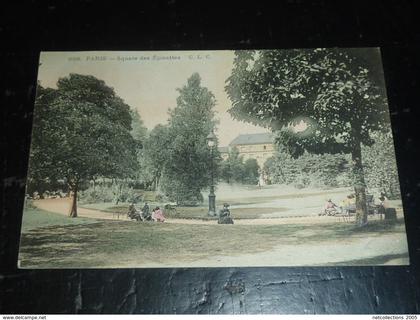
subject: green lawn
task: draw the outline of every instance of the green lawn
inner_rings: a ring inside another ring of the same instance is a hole
[[[34,208],[25,208],[23,214],[22,227],[22,231],[25,232],[29,230],[43,227],[60,226],[72,225],[89,224],[97,222],[95,219],[81,218],[70,218],[61,214],[53,213],[38,209]]]
[[[37,221],[32,216],[32,227],[38,223],[38,228],[25,228],[22,235],[20,255],[21,267],[31,268],[108,267],[135,266],[151,264],[169,264],[182,261],[186,263],[219,255],[236,255],[266,251],[279,244],[306,244],[373,235],[383,232],[404,232],[404,223],[401,219],[395,225],[381,221],[373,221],[365,228],[355,228],[354,224],[297,225],[198,225],[159,223],[141,223],[125,221],[106,221],[96,222],[90,219],[73,219],[39,211],[33,215],[39,214]]]

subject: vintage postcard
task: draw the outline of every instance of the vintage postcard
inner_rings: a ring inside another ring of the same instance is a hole
[[[28,175],[19,256],[19,268],[119,268],[196,267],[409,265],[409,260],[404,219],[380,50],[376,48],[319,48],[285,50],[98,52],[42,52],[40,57]]]

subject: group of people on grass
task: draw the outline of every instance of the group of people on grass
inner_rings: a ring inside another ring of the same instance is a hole
[[[356,211],[356,197],[354,193],[348,195],[348,196],[337,205],[329,198],[324,205],[323,210],[319,215],[333,216],[337,214],[349,214]],[[378,214],[384,214],[386,209],[389,208],[388,198],[386,196],[384,192],[381,192],[379,199],[379,203],[375,204],[371,203],[367,203],[368,207],[372,207],[373,206]]]
[[[137,210],[134,203],[131,203],[128,209],[127,217],[134,220],[139,221],[146,221],[163,222],[165,221],[165,217],[162,210],[158,207],[155,207],[150,213],[150,207],[146,202],[141,210]],[[229,204],[225,203],[222,208],[219,212],[218,224],[232,224],[234,223],[230,213]]]
[[[127,215],[128,218],[139,221],[146,221],[163,222],[165,221],[165,217],[162,210],[158,206],[151,210],[150,212],[150,208],[147,201],[141,210],[137,210],[134,203],[130,204]]]

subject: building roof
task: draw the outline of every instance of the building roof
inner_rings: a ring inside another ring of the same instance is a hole
[[[269,144],[273,143],[274,135],[271,133],[259,133],[257,134],[242,134],[236,137],[230,144],[231,146],[240,145],[264,144]]]
[[[219,152],[222,153],[228,153],[229,151],[229,147],[225,146],[227,147],[218,147]]]

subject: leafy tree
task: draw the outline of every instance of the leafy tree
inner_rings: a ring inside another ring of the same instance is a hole
[[[32,176],[65,179],[73,196],[73,200],[70,213],[71,217],[77,217],[77,193],[81,184],[84,180],[99,176],[114,178],[128,176],[132,174],[136,167],[135,142],[130,133],[131,129],[131,118],[128,105],[116,95],[113,89],[109,87],[102,81],[92,76],[70,74],[69,76],[59,79],[57,83],[57,89],[44,89],[39,85],[35,105],[32,146],[30,156],[30,171]]]
[[[201,86],[201,79],[199,74],[195,73],[188,79],[187,84],[178,90],[179,94],[176,107],[170,111],[169,128],[169,136],[171,137],[170,152],[167,153],[167,159],[164,170],[164,183],[162,187],[168,196],[179,204],[189,205],[193,205],[202,201],[201,189],[209,186],[211,182],[210,177],[212,162],[212,157],[216,163],[214,170],[217,173],[217,163],[220,156],[217,150],[217,144],[213,149],[213,155],[207,145],[206,138],[211,131],[214,130],[215,124],[214,116],[215,96],[206,88]]]
[[[61,177],[54,175],[54,172],[49,172],[38,167],[39,165],[35,159],[42,159],[44,155],[43,147],[40,147],[44,145],[48,146],[50,137],[49,135],[44,136],[41,134],[36,134],[40,127],[45,127],[52,124],[48,124],[48,119],[54,117],[55,115],[54,111],[48,106],[52,105],[57,96],[57,91],[50,88],[43,88],[38,82],[37,95],[35,103],[35,108],[36,112],[34,114],[32,141],[32,146],[30,152],[30,169],[28,173],[27,184],[26,190],[31,194],[35,192],[42,194],[52,186],[52,181],[56,181]]]
[[[342,185],[343,181],[337,181],[341,178],[345,182],[349,179],[348,164],[349,160],[347,155],[339,154],[327,154],[319,155],[306,152],[296,159],[291,156],[286,150],[280,148],[272,158],[268,159],[264,165],[265,170],[269,175],[270,180],[275,183],[288,184],[292,184],[298,187],[314,186],[317,187],[321,186],[334,187]]]
[[[251,159],[247,159],[244,163],[244,177],[243,182],[249,184],[256,184],[258,183],[259,173],[259,166],[257,160],[255,159],[249,158]]]
[[[290,184],[294,183],[294,179],[290,179],[290,172],[296,173],[288,168],[288,164],[292,162],[293,159],[289,153],[285,149],[282,145],[277,145],[274,155],[266,160],[263,166],[264,171],[268,176],[271,183],[280,184]]]
[[[230,163],[227,158],[226,160],[222,161],[220,165],[220,169],[219,175],[220,173],[220,178],[227,182],[227,183],[231,183],[233,181],[232,177],[233,177]]]
[[[238,148],[234,147],[229,150],[228,158],[221,163],[220,168],[220,177],[228,183],[235,182],[243,182],[244,171],[243,158],[240,154]]]
[[[157,190],[159,187],[163,171],[167,162],[169,158],[169,154],[171,149],[172,137],[170,134],[168,126],[159,124],[151,130],[150,134],[148,138],[145,142],[144,151],[143,149],[144,154],[143,171],[144,179],[148,184],[152,186],[152,189]]]
[[[130,132],[137,145],[137,149],[142,149],[143,146],[148,134],[147,129],[144,125],[143,121],[140,116],[137,110],[130,110],[130,115],[132,119],[132,123],[131,126],[132,128]]]
[[[144,146],[148,138],[148,132],[137,110],[130,110],[130,114],[132,118],[132,128],[130,132],[135,142],[135,146],[137,158],[138,166],[134,176],[134,180],[130,183],[135,187],[140,188],[144,187],[147,182],[147,177],[149,176],[147,171],[148,169],[146,164]],[[123,182],[119,181],[121,191]]]
[[[254,51],[237,51],[234,61],[234,68],[226,86],[226,90],[233,104],[230,112],[234,118],[270,128],[280,133],[278,141],[288,146],[290,153],[296,157],[302,155],[305,150],[311,153],[350,153],[352,157],[353,178],[356,197],[356,222],[360,225],[367,223],[366,193],[362,159],[362,145],[370,146],[373,142],[371,132],[389,130],[389,116],[385,99],[384,86],[379,51],[375,49],[338,49],[280,50]],[[294,128],[303,123],[308,127],[300,132]]]
[[[373,136],[375,142],[372,146],[364,147],[362,149],[362,153],[365,160],[365,174],[367,185],[371,188],[375,188],[379,189],[383,192],[390,198],[395,199],[399,199],[401,198],[395,154],[392,136],[391,132],[384,133],[378,133]]]
[[[228,158],[220,163],[220,177],[228,183],[237,182],[237,183],[254,184],[258,183],[259,171],[259,167],[256,159],[248,159],[244,162],[243,156],[241,156],[237,148],[234,147],[229,150]]]

